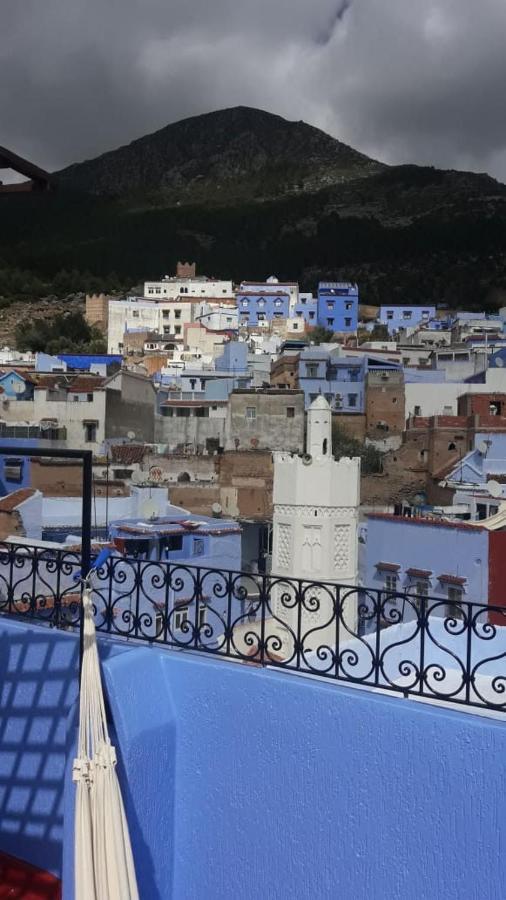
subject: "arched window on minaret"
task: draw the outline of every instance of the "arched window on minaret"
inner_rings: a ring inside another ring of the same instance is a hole
[[[328,449],[328,441],[326,437],[323,441],[322,450],[322,455],[327,455]]]

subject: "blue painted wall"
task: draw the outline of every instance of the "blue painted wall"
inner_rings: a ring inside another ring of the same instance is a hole
[[[368,587],[381,589],[385,587],[385,572],[376,568],[378,563],[392,563],[399,566],[397,590],[408,591],[413,589],[413,580],[407,574],[407,569],[412,568],[431,571],[428,594],[433,597],[448,598],[448,586],[438,581],[438,576],[444,574],[466,578],[463,600],[481,603],[488,603],[488,532],[482,528],[450,526],[401,517],[380,517],[369,516],[367,522],[367,533],[363,567],[361,573],[361,583]]]
[[[0,376],[0,387],[2,390],[1,398],[15,401],[20,400],[33,400],[34,384],[24,378],[18,373],[11,370]]]
[[[422,324],[428,324],[436,315],[436,306],[397,306],[389,305],[380,307],[379,320],[380,324],[386,325],[390,334],[392,334],[401,328],[415,327]]]
[[[261,321],[271,321],[278,318],[288,318],[289,314],[289,294],[280,290],[275,293],[262,291],[254,292],[250,291],[237,294],[237,304],[239,315],[239,323],[246,325],[255,326]]]
[[[293,309],[293,316],[302,316],[308,325],[314,327],[318,324],[318,299],[309,293],[300,293],[298,302]]]
[[[354,333],[358,325],[358,307],[359,301],[358,288],[356,284],[332,282],[321,282],[318,286],[317,316],[319,325],[335,332]]]
[[[101,642],[105,676],[119,754],[119,771],[132,837],[141,897],[151,900],[247,900],[275,896],[297,900],[335,900],[341,896],[361,900],[461,900],[465,898],[503,898],[506,864],[501,842],[506,826],[503,786],[506,775],[506,728],[503,722],[263,669],[150,648],[132,648]],[[0,621],[3,679],[2,694],[0,848],[59,871],[61,864],[62,816],[65,809],[65,900],[72,900],[73,785],[67,775],[64,805],[65,743],[72,758],[75,721],[71,706],[76,696],[76,639],[72,635]]]
[[[305,396],[305,408],[307,409],[318,395],[322,394],[327,399],[333,410],[339,410],[343,412],[355,412],[360,413],[364,411],[364,383],[366,368],[366,358],[340,357],[323,350],[309,350],[301,353],[299,361],[299,385]]]

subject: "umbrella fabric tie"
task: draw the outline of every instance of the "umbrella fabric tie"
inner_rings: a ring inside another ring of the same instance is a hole
[[[86,581],[82,599],[83,613],[84,649],[81,674],[78,754],[73,767],[73,779],[76,784],[75,836],[75,900],[139,900],[134,864],[127,822],[116,769],[116,751],[110,742],[95,631],[91,594]]]

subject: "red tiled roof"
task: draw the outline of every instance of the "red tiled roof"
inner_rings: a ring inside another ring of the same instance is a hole
[[[15,858],[2,852],[0,856],[0,882],[1,890],[0,897],[25,898],[31,900],[61,900],[61,883],[56,877],[45,871],[36,868],[24,861]]]
[[[25,501],[36,493],[36,489],[20,489],[13,492],[0,499],[0,512],[12,512]]]
[[[409,568],[406,570],[406,574],[411,577],[428,578],[432,575],[431,570],[426,570],[415,568]]]
[[[400,569],[400,565],[394,563],[386,562],[378,562],[375,567],[380,570],[396,572]]]
[[[111,454],[113,462],[117,462],[127,465],[139,463],[143,460],[146,448],[145,445],[113,445],[111,448]]]
[[[449,574],[441,574],[437,577],[439,581],[447,584],[461,586],[465,584],[467,580],[466,578],[453,575]]]
[[[428,517],[410,517],[398,516],[386,513],[368,513],[368,519],[374,519],[394,522],[404,525],[413,525],[434,526],[461,530],[474,531],[482,531],[486,530],[483,526],[462,522],[439,519]]]

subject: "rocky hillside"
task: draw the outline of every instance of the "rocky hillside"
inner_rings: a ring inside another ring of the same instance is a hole
[[[185,119],[92,160],[71,166],[57,174],[57,181],[62,186],[106,196],[144,195],[154,202],[173,203],[201,202],[204,198],[216,203],[227,203],[239,198],[262,199],[294,192],[311,191],[382,171],[384,166],[304,122],[291,122],[272,114],[245,107],[237,107]]]

